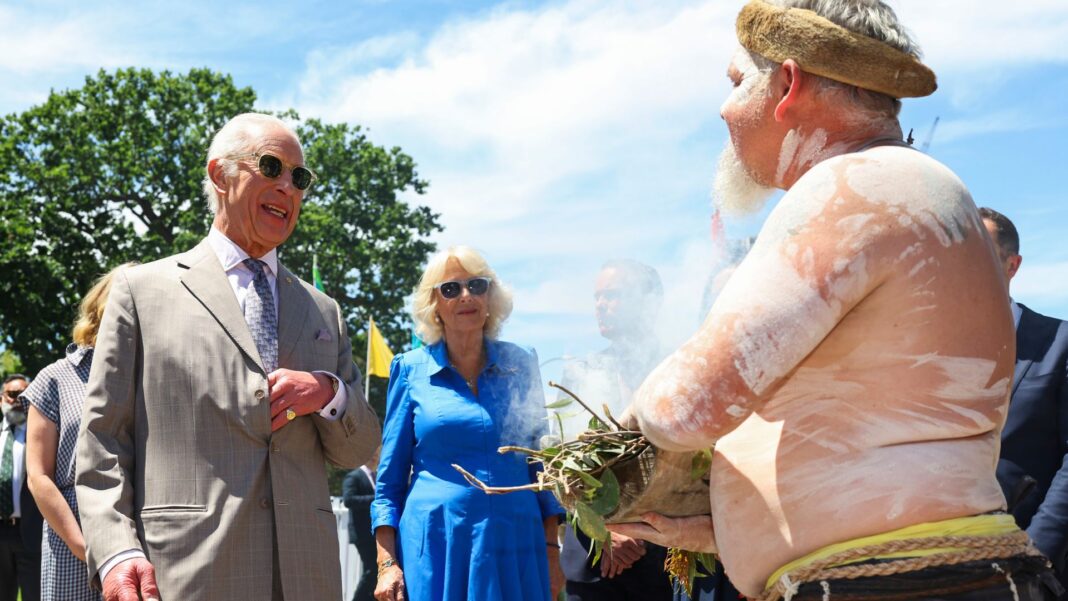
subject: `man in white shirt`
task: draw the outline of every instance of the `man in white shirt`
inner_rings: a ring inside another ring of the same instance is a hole
[[[277,249],[295,229],[304,192],[314,181],[295,133],[279,119],[258,113],[237,116],[216,133],[208,152],[204,190],[216,217],[205,240],[188,252],[117,273],[100,330],[88,385],[77,459],[77,491],[90,575],[109,601],[139,594],[145,599],[337,599],[342,593],[336,529],[326,481],[325,460],[349,470],[366,461],[378,445],[380,425],[363,397],[342,312],[336,302],[293,275],[277,259]]]
[[[11,374],[4,380],[0,406],[2,417],[0,421],[0,601],[15,601],[21,588],[23,601],[38,600],[40,595],[40,557],[41,517],[27,488],[25,476],[26,409],[18,397],[28,386],[28,379],[20,374]]]

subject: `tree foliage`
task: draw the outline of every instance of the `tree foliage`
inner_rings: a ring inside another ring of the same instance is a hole
[[[253,89],[237,87],[229,76],[198,68],[184,75],[130,68],[87,78],[82,88],[52,93],[43,104],[0,119],[0,268],[6,276],[0,280],[0,344],[15,352],[31,374],[61,355],[80,299],[96,277],[124,261],[146,262],[189,249],[206,234],[212,216],[201,194],[206,151],[212,134],[232,116],[256,109]],[[298,275],[310,281],[312,256],[317,253],[327,293],[337,299],[347,317],[358,359],[365,342],[366,317],[373,315],[391,341],[403,341],[403,298],[412,290],[428,253],[435,247],[425,238],[440,229],[436,215],[427,208],[408,204],[428,185],[419,179],[413,159],[397,148],[385,149],[370,142],[358,126],[301,119],[290,110],[282,115],[294,121],[305,147],[306,161],[321,177],[306,198],[296,233],[280,250],[281,260]]]

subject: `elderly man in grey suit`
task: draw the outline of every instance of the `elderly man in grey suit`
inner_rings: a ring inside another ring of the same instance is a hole
[[[163,599],[167,601],[248,599],[297,600],[340,600],[341,582],[336,525],[329,498],[325,460],[348,470],[364,463],[379,445],[380,426],[361,393],[344,320],[337,303],[296,277],[278,262],[276,248],[288,238],[297,223],[304,192],[313,181],[296,134],[280,120],[261,114],[237,115],[215,135],[208,153],[205,193],[216,214],[207,239],[188,252],[123,271],[115,278],[100,330],[88,386],[78,450],[76,484],[90,576],[108,600]]]

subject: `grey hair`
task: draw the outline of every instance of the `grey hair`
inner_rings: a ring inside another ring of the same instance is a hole
[[[456,259],[465,271],[475,276],[487,277],[492,280],[488,293],[487,309],[489,313],[483,328],[484,337],[494,339],[498,336],[503,323],[511,313],[513,305],[512,291],[501,282],[482,255],[472,248],[465,246],[454,246],[436,254],[430,259],[417,287],[413,295],[411,311],[417,334],[427,346],[433,344],[444,338],[444,329],[436,314],[438,296],[435,293],[435,286],[442,282],[449,259]]]
[[[813,11],[820,16],[846,29],[884,43],[919,60],[922,56],[922,51],[912,36],[900,22],[892,8],[880,0],[770,0],[772,4],[787,8],[795,8]],[[896,118],[901,108],[901,101],[888,95],[812,74],[808,74],[816,79],[818,93],[838,94],[862,112],[872,113],[878,116]],[[778,64],[751,51],[755,63],[760,70],[777,68]]]
[[[219,159],[224,169],[224,173],[227,179],[237,174],[237,164],[226,158],[251,151],[256,142],[259,129],[268,126],[280,126],[297,138],[299,144],[299,138],[290,126],[276,116],[260,113],[243,113],[232,118],[215,133],[208,149],[205,165],[206,173],[202,183],[203,193],[212,213],[216,213],[221,203],[207,167],[213,159]]]

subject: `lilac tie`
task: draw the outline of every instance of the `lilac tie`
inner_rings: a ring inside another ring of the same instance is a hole
[[[274,300],[264,268],[266,264],[260,260],[249,258],[242,261],[253,273],[253,288],[246,297],[245,302],[244,315],[264,367],[269,374],[277,368],[278,326]]]

